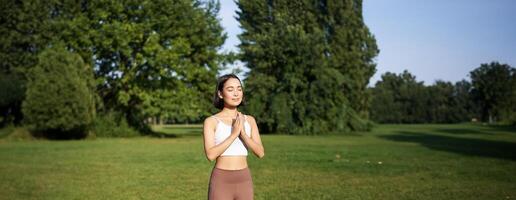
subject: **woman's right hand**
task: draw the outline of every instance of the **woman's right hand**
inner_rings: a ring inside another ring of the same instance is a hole
[[[241,127],[242,129],[242,125],[241,121],[243,120],[240,119],[241,117],[239,113],[237,113],[236,119],[233,120],[232,127],[231,135],[237,136],[237,138],[240,133]]]

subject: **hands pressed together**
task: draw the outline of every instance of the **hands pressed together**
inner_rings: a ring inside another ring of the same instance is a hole
[[[244,116],[241,112],[237,112],[237,114],[236,118],[232,120],[232,130],[231,134],[237,136],[241,136],[239,135],[245,136],[244,124],[245,120]]]

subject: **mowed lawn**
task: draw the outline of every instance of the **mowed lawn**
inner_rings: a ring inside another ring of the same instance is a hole
[[[248,159],[254,184],[255,199],[454,199],[516,199],[516,130],[512,128],[492,127],[475,124],[453,125],[381,125],[372,132],[355,134],[314,136],[262,135],[266,156],[260,160],[250,153]],[[99,139],[76,141],[15,141],[8,139],[0,139],[0,199],[206,199],[210,174],[215,162],[208,162],[204,155],[200,125],[156,127],[166,138],[144,137],[125,139]]]

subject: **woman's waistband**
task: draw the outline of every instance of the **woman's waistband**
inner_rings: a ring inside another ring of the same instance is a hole
[[[248,167],[242,169],[234,170],[221,169],[216,167],[214,167],[211,176],[213,181],[219,181],[227,183],[235,183],[247,181],[252,180],[250,170]]]

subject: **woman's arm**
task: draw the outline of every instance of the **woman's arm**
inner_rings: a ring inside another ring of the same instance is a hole
[[[218,121],[212,118],[213,117],[208,117],[204,122],[203,129],[205,154],[208,160],[211,161],[215,160],[218,157],[229,147],[238,136],[240,134],[235,134],[233,133],[227,138],[224,141],[217,145],[215,145],[215,130],[217,122]],[[241,123],[236,120],[235,123],[239,123],[234,125],[239,126]]]
[[[242,126],[241,133],[239,136],[246,145],[246,146],[250,147],[253,152],[257,157],[262,158],[263,158],[265,154],[264,152],[264,148],[262,144],[258,128],[255,120],[253,116],[248,115],[247,119],[248,119],[251,126],[251,137],[245,134],[245,130],[244,126]]]

